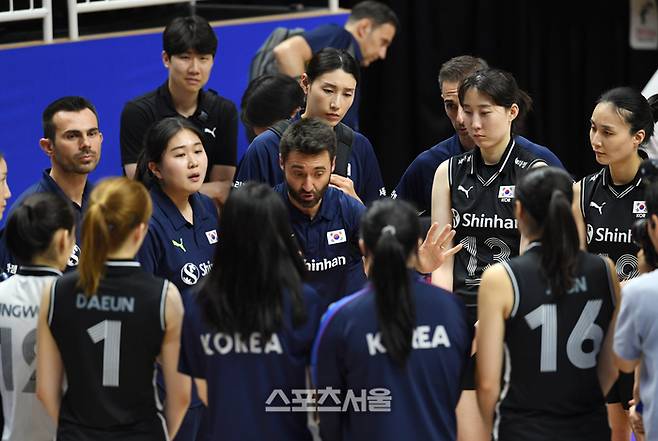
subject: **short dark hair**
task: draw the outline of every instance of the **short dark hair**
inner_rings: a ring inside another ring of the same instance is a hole
[[[309,84],[314,82],[318,78],[326,73],[341,69],[340,70],[352,75],[358,84],[360,79],[360,66],[356,60],[350,53],[345,50],[328,47],[322,49],[314,54],[309,62],[305,72],[308,78]]]
[[[138,158],[136,167],[135,180],[142,182],[146,188],[150,188],[154,185],[158,185],[158,180],[153,175],[147,166],[151,162],[160,163],[164,153],[170,140],[180,132],[184,130],[188,130],[195,134],[203,142],[204,137],[198,128],[186,118],[176,116],[165,118],[152,124],[147,131],[144,138],[143,148]]]
[[[462,55],[450,59],[441,65],[438,77],[439,86],[442,86],[443,82],[447,81],[460,83],[470,74],[476,71],[488,68],[488,64],[484,59],[467,55]]]
[[[308,117],[310,118],[303,118],[293,123],[286,129],[281,138],[279,146],[282,159],[285,162],[290,152],[295,151],[307,155],[318,155],[327,150],[332,161],[336,154],[336,137],[333,129],[325,122],[318,118]]]
[[[348,21],[349,22],[357,21],[366,18],[372,20],[376,27],[386,24],[390,24],[397,29],[400,25],[398,17],[392,9],[386,4],[371,0],[367,0],[358,3],[353,7],[349,16]]]
[[[292,112],[304,105],[304,91],[296,80],[284,74],[276,74],[272,75],[262,75],[252,80],[243,94],[241,105],[241,120],[247,127],[268,127],[278,121],[289,118]]]
[[[95,116],[98,123],[98,115],[95,106],[85,98],[80,96],[67,96],[58,99],[52,102],[47,106],[42,115],[43,137],[54,142],[55,138],[56,128],[53,119],[54,115],[60,111],[75,112],[79,112],[85,109],[91,110]]]
[[[532,109],[532,99],[526,92],[520,89],[515,79],[511,73],[499,69],[489,68],[488,69],[476,71],[467,76],[460,85],[458,92],[460,103],[464,104],[464,98],[466,93],[469,89],[473,88],[490,97],[495,104],[509,109],[513,104],[517,104],[519,110],[518,115],[512,122],[512,132],[516,133],[520,126],[522,126],[526,115]]]
[[[200,54],[212,54],[214,58],[216,53],[218,42],[216,34],[206,19],[196,15],[181,17],[175,18],[168,24],[163,33],[163,49],[169,56],[182,54],[190,50],[194,50]]]

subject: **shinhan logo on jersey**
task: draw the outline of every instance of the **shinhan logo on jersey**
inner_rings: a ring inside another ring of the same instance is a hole
[[[335,268],[339,266],[343,266],[347,264],[347,260],[345,256],[337,256],[332,259],[325,258],[321,260],[316,261],[315,259],[305,260],[305,264],[308,271],[313,272],[319,272]]]
[[[500,186],[499,189],[498,198],[503,202],[511,202],[511,201],[514,197],[515,191],[515,187],[516,186],[513,185],[509,186]]]
[[[77,244],[75,244],[71,254],[66,265],[70,267],[77,266],[79,262],[80,248]]]
[[[331,231],[327,233],[327,240],[329,245],[331,245],[346,242],[346,234],[344,229],[338,229],[340,230]]]
[[[199,280],[201,278],[205,276],[209,273],[213,266],[212,262],[208,261],[197,265],[193,263],[187,263],[182,267],[180,272],[181,280],[186,284],[191,286],[196,284]]]
[[[212,229],[214,230],[206,231],[205,233],[207,237],[209,244],[214,244],[218,242],[218,235],[216,229]]]
[[[484,228],[489,228],[508,229],[512,230],[517,229],[517,220],[510,218],[501,218],[496,214],[492,217],[487,216],[483,213],[478,216],[477,214],[467,212],[460,216],[459,212],[453,208],[452,210],[453,220],[453,228],[458,228],[461,224],[463,227]]]
[[[637,218],[642,218],[646,217],[647,211],[647,209],[645,201],[634,201],[633,206],[633,214],[635,214]]]
[[[591,243],[592,241],[599,242],[609,242],[624,243],[628,244],[632,242],[632,236],[631,229],[625,230],[621,230],[617,228],[612,229],[607,227],[601,227],[594,229],[591,224],[587,224],[587,244]]]

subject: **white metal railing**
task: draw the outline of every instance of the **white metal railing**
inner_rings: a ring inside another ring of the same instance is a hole
[[[9,0],[9,9],[7,10],[0,11],[0,22],[9,22],[36,19],[42,19],[43,23],[44,42],[49,43],[53,41],[53,25],[51,0],[41,0],[41,7],[35,7],[34,0],[29,0],[29,8],[25,9],[14,9],[14,0]]]
[[[194,1],[186,0],[96,0],[92,1],[88,0],[68,0],[68,8],[69,36],[71,40],[79,40],[78,19],[78,14],[129,8],[134,8],[176,3],[194,3]]]
[[[144,7],[164,4],[177,3],[184,3],[189,2],[193,7],[197,0],[92,0],[68,0],[68,6],[69,36],[71,40],[79,40],[78,19],[78,14],[103,11],[119,9]],[[333,12],[339,11],[339,0],[328,0],[328,9]],[[51,0],[43,0],[45,5],[46,2],[50,3]],[[11,4],[14,0],[9,0]],[[52,33],[52,23],[51,25],[51,35]],[[31,3],[35,0],[30,0]]]

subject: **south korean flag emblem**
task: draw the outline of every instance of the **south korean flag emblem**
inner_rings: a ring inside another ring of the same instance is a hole
[[[515,187],[516,186],[513,185],[509,186],[500,186],[499,189],[498,198],[503,202],[511,202],[511,201],[514,197],[515,191]]]
[[[344,229],[341,229],[337,230],[331,231],[327,233],[327,239],[328,245],[331,245],[346,242],[346,234]]]
[[[633,214],[635,214],[637,218],[645,218],[647,213],[647,209],[645,201],[634,201],[633,204]]]
[[[216,229],[212,229],[214,230],[206,231],[205,233],[207,237],[209,244],[214,244],[218,242],[218,235]]]

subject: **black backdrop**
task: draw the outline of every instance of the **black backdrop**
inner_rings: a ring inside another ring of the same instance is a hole
[[[631,85],[641,90],[658,66],[658,51],[632,51],[629,45],[629,0],[574,1],[570,4],[546,1],[508,0],[503,1],[483,0],[389,0],[389,4],[400,17],[401,27],[385,61],[376,63],[364,70],[361,113],[361,128],[375,146],[387,186],[392,189],[407,166],[417,154],[454,133],[443,110],[437,79],[440,64],[453,56],[468,54],[484,57],[491,65],[512,72],[520,85],[534,99],[534,110],[529,114],[524,135],[554,151],[573,175],[578,178],[597,169],[588,139],[589,120],[596,98],[606,89],[621,85]],[[356,2],[341,1],[341,6],[349,7]]]

